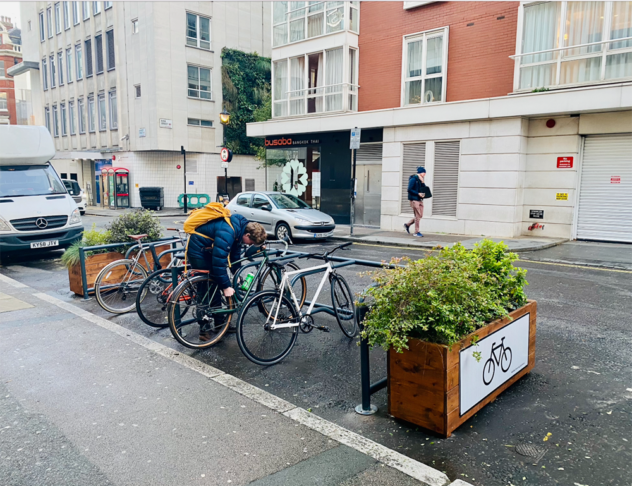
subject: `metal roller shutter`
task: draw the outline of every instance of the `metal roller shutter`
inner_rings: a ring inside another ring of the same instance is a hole
[[[434,161],[432,212],[432,216],[443,216],[456,217],[457,211],[458,181],[459,166],[460,144],[459,140],[452,142],[437,142],[435,145],[435,157]]]
[[[585,138],[581,175],[577,227],[577,238],[582,239],[623,242],[632,242],[632,133],[619,135],[589,136]]]
[[[358,165],[382,165],[382,151],[383,143],[373,143],[371,144],[361,144],[360,148],[357,152],[357,157],[356,157]]]
[[[403,156],[402,179],[401,213],[412,214],[413,212],[408,199],[408,184],[410,176],[416,174],[417,166],[425,166],[425,161],[426,143],[414,143],[410,144],[404,144]]]

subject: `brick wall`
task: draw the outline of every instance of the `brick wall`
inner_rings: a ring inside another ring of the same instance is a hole
[[[0,56],[0,61],[4,61],[5,70],[5,78],[0,80],[0,92],[7,94],[7,101],[9,114],[10,124],[13,125],[17,124],[16,103],[15,97],[14,82],[13,78],[6,73],[7,70],[14,65],[14,56]],[[3,117],[7,112],[2,112]]]
[[[454,101],[503,96],[513,91],[513,73],[514,63],[508,56],[515,54],[518,7],[520,2],[438,2],[404,11],[402,2],[361,2],[359,47],[360,51],[359,66],[359,111],[392,108],[401,106],[402,56],[403,36],[411,34],[449,26],[447,85],[446,101]]]

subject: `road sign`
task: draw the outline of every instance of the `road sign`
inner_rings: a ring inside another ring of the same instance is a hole
[[[222,162],[229,163],[232,159],[233,154],[231,150],[225,147],[223,147],[220,152],[220,157]]]
[[[221,168],[228,168],[229,164],[228,162],[222,162],[221,164]]]
[[[356,127],[356,128],[352,129],[351,132],[350,145],[350,149],[356,149],[356,150],[360,148],[361,129]]]

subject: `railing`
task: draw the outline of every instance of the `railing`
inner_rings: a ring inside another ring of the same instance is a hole
[[[308,114],[347,111],[357,111],[358,91],[360,86],[356,84],[346,83],[338,83],[336,84],[286,91],[287,98],[274,101],[273,117],[299,116]]]

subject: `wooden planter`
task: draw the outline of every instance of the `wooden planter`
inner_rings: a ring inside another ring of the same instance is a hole
[[[94,288],[94,283],[98,275],[103,268],[114,261],[123,259],[124,255],[118,252],[110,252],[106,253],[87,256],[85,260],[86,276],[87,284],[89,289]],[[81,275],[81,265],[77,264],[68,270],[69,276],[70,290],[79,296],[83,296],[83,287]],[[147,269],[149,273],[153,272],[154,261],[151,252],[146,252],[147,258],[150,264],[151,268]],[[156,253],[158,256],[162,252],[170,249],[170,245],[156,246]],[[161,265],[164,267],[169,263],[171,256],[166,254],[161,260]],[[141,256],[140,263],[146,268],[145,260]],[[93,289],[89,293],[94,293]]]
[[[388,410],[391,415],[425,428],[447,437],[457,428],[533,368],[535,360],[536,316],[537,305],[535,301],[530,301],[527,305],[510,313],[510,318],[495,321],[471,334],[454,345],[451,350],[445,345],[429,343],[415,339],[409,341],[409,349],[401,353],[388,351]],[[478,363],[473,355],[474,350],[483,353]],[[479,339],[478,346],[471,346],[471,340],[476,335]]]

